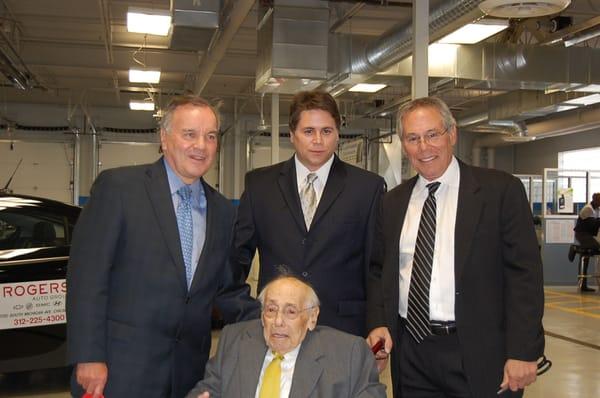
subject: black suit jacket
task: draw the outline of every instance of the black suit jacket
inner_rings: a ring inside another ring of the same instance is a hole
[[[517,178],[500,171],[469,166],[460,162],[460,181],[455,230],[455,313],[458,337],[463,357],[465,372],[474,397],[495,397],[503,376],[503,365],[508,358],[530,361],[537,360],[544,352],[544,338],[542,325],[543,305],[542,265],[530,210],[522,183]],[[384,197],[383,212],[384,251],[374,256],[373,275],[369,289],[369,327],[386,326],[391,330],[395,345],[392,355],[392,368],[395,396],[399,396],[397,359],[402,352],[397,336],[399,289],[399,239],[410,197],[418,177],[414,177],[391,191]]]
[[[243,276],[228,265],[227,256],[231,241],[234,216],[233,205],[203,181],[207,202],[206,239],[191,287],[188,293],[175,213],[173,206],[165,167],[161,158],[155,164],[108,170],[100,174],[94,183],[90,199],[83,210],[75,229],[67,277],[68,350],[70,363],[93,362],[106,362],[108,366],[108,380],[104,395],[108,397],[183,397],[203,373],[211,345],[211,312],[214,303],[220,307],[228,320],[240,319],[253,310],[252,316],[258,316],[258,305],[249,298],[247,286],[240,283]],[[79,386],[73,382],[74,396],[81,396]]]
[[[285,264],[314,286],[322,304],[318,322],[357,335],[365,335],[366,285],[370,255],[374,237],[373,233],[384,187],[384,179],[374,174],[347,164],[335,157],[321,198],[309,231],[306,228],[300,203],[296,179],[295,161],[293,157],[287,161],[250,172],[246,175],[245,191],[241,197],[235,229],[234,249],[232,262],[249,271],[257,247],[260,257],[259,290],[278,273],[275,266]]]

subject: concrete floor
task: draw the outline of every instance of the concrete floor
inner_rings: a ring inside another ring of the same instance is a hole
[[[553,363],[552,370],[539,378],[537,382],[526,390],[525,397],[530,398],[564,398],[568,397],[587,398],[596,398],[600,396],[600,293],[596,293],[581,295],[575,291],[575,287],[547,287],[544,322],[546,333],[546,355]],[[69,374],[66,369],[55,369],[47,371],[4,375],[0,375],[0,397],[69,398],[68,389]],[[389,385],[390,377],[388,369],[381,376],[382,381]]]

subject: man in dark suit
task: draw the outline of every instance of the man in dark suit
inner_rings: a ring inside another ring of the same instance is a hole
[[[367,339],[371,345],[384,338],[386,351],[392,350],[392,374],[395,397],[494,397],[501,389],[503,396],[521,396],[523,388],[536,380],[536,360],[543,355],[544,339],[542,324],[543,304],[542,266],[531,214],[523,187],[518,179],[503,172],[469,166],[453,157],[453,147],[457,140],[456,123],[445,103],[436,98],[421,98],[404,105],[399,112],[399,132],[405,152],[418,174],[386,194],[383,203],[384,256],[374,256],[374,283],[369,286],[369,325],[374,328]]]
[[[373,232],[384,189],[384,180],[377,175],[342,162],[334,153],[338,144],[341,119],[335,100],[327,93],[319,91],[299,92],[294,98],[290,108],[290,138],[296,152],[292,158],[284,162],[249,172],[245,180],[245,191],[241,197],[235,229],[233,262],[249,271],[257,248],[260,261],[258,291],[277,274],[276,265],[284,263],[314,286],[322,301],[320,323],[357,335],[366,335],[366,280],[374,237]]]
[[[217,112],[201,97],[187,96],[174,99],[167,108],[161,126],[161,146],[164,156],[154,164],[108,170],[100,174],[94,183],[89,201],[84,208],[75,230],[67,277],[68,350],[70,363],[75,365],[72,392],[76,398],[86,392],[98,397],[183,397],[203,373],[211,345],[211,313],[214,303],[221,309],[226,319],[238,320],[248,315],[258,316],[258,303],[250,298],[241,273],[229,266],[228,257],[235,211],[231,204],[202,179],[216,157],[219,124]]]
[[[385,386],[379,383],[374,357],[364,339],[324,326],[316,326],[319,310],[319,299],[311,287],[296,277],[281,276],[267,284],[259,296],[262,307],[262,321],[254,320],[227,326],[222,330],[216,355],[208,362],[204,377],[189,394],[186,398],[236,398],[240,397],[281,398],[338,397],[359,398],[385,398]]]

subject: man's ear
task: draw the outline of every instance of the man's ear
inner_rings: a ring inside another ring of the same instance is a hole
[[[316,307],[310,312],[308,326],[308,330],[313,331],[315,328],[317,324],[318,316],[320,311],[319,307]]]

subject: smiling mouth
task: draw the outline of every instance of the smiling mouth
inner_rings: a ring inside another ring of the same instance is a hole
[[[431,157],[420,158],[419,161],[425,163],[431,162],[432,161],[436,159],[436,156],[429,156]]]

